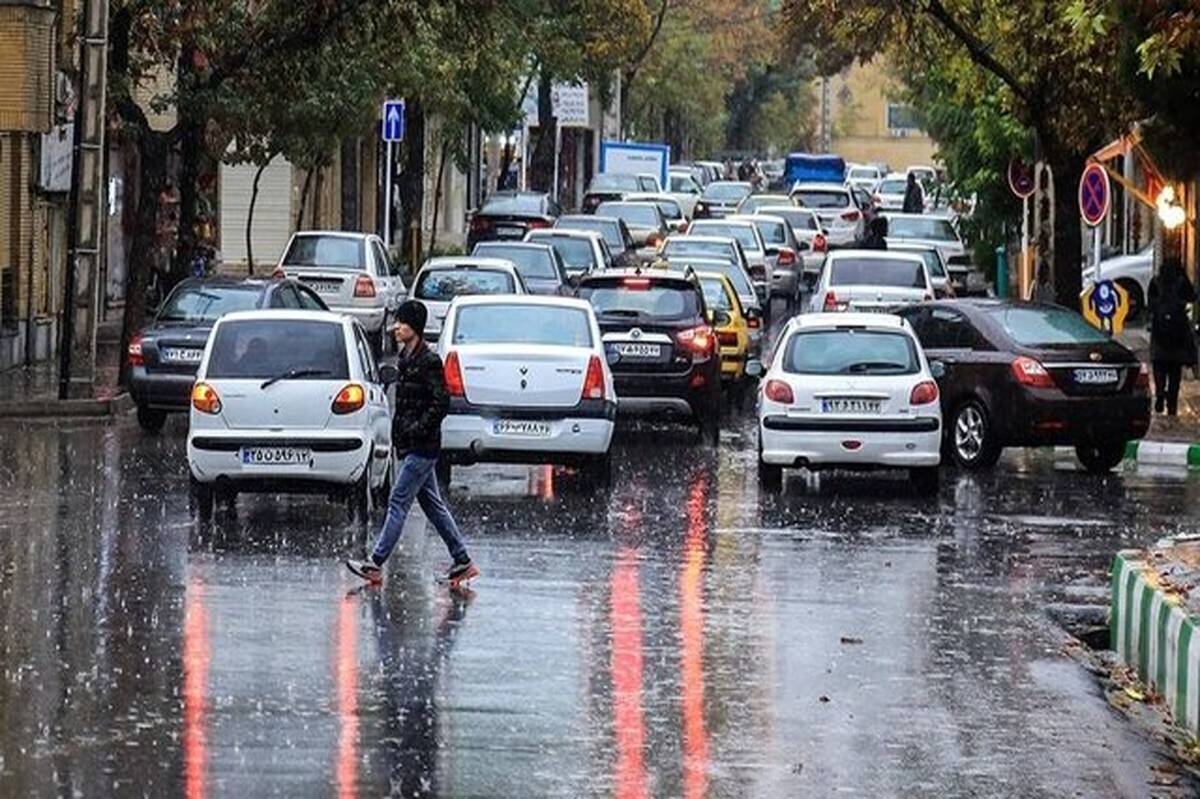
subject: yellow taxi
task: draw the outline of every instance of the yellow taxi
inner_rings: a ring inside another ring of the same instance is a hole
[[[700,283],[707,308],[713,312],[723,312],[728,318],[726,324],[713,324],[718,338],[722,380],[730,383],[743,381],[751,346],[749,328],[742,306],[735,289],[727,277],[719,273],[709,272],[695,272]]]

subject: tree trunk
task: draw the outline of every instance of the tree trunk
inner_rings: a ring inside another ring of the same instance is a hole
[[[507,138],[507,143],[503,149],[499,170],[496,180],[496,191],[510,188],[506,183],[511,166],[514,148],[511,136]]]
[[[1083,242],[1078,197],[1078,188],[1086,160],[1085,156],[1071,155],[1051,155],[1049,162],[1054,172],[1055,199],[1054,250],[1054,281],[1057,303],[1076,310],[1080,307],[1081,276],[1083,261]]]
[[[531,157],[530,188],[535,191],[552,192],[555,180],[554,171],[555,120],[553,113],[551,94],[552,86],[552,77],[547,71],[543,71],[538,84],[538,130]]]
[[[442,183],[450,149],[444,140],[441,145],[438,168],[435,185],[432,222],[428,250],[428,259],[433,257],[438,229],[440,204],[442,196]]]
[[[326,168],[324,164],[319,164],[316,168],[316,180],[313,192],[313,202],[312,211],[309,228],[311,229],[323,229],[325,226],[321,217],[323,193]]]
[[[401,201],[400,225],[401,229],[401,259],[419,259],[420,253],[418,246],[421,227],[424,192],[425,160],[425,117],[423,105],[418,97],[408,102],[403,161],[403,168],[395,184]],[[411,263],[414,270],[421,264]]]
[[[313,169],[307,169],[306,175],[301,194],[299,207],[296,218],[295,225],[296,230],[302,230],[304,217],[313,174]]]
[[[259,191],[260,179],[269,161],[258,166],[252,185],[252,192],[249,204],[246,228],[246,246],[248,275],[254,276],[254,264],[252,238],[252,229],[257,198]]]

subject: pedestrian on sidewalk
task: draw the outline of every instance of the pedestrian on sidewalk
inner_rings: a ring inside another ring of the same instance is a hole
[[[397,309],[394,333],[399,349],[395,404],[392,426],[393,455],[398,465],[385,519],[372,553],[366,560],[347,560],[346,565],[353,574],[374,583],[382,582],[382,568],[399,539],[414,498],[446,544],[453,562],[445,577],[453,585],[478,575],[479,571],[472,563],[456,523],[441,494],[436,473],[441,446],[441,425],[449,407],[449,395],[446,387],[442,361],[426,344],[423,337],[428,312],[422,303],[409,299]]]
[[[924,212],[924,191],[915,174],[910,172],[907,177],[907,182],[902,209],[904,213],[920,214]]]
[[[1195,366],[1197,361],[1196,342],[1187,313],[1187,306],[1197,300],[1196,291],[1186,275],[1178,258],[1164,259],[1160,272],[1150,281],[1147,304],[1150,314],[1151,357],[1155,382],[1155,411],[1173,416],[1177,414],[1181,375],[1184,366]]]

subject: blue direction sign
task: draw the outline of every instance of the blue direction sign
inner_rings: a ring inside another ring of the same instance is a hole
[[[388,100],[383,104],[382,123],[382,139],[386,142],[399,142],[404,139],[405,129],[405,100]]]
[[[1102,222],[1108,211],[1111,198],[1111,188],[1107,172],[1101,165],[1093,163],[1087,166],[1081,178],[1079,188],[1079,205],[1083,219],[1090,227],[1096,227]]]

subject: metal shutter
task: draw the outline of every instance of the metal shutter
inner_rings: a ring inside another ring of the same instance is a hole
[[[261,273],[266,266],[273,267],[280,257],[292,231],[292,165],[283,158],[277,156],[265,169],[260,180],[253,227],[253,249],[257,272]],[[245,264],[247,257],[245,240],[247,218],[253,183],[257,166],[250,164],[233,166],[223,165],[221,169],[221,249],[225,265]]]

